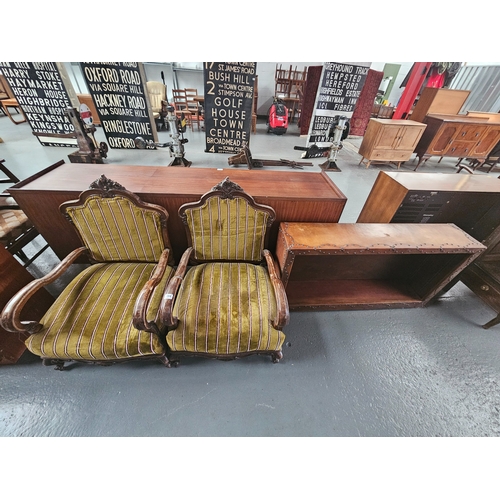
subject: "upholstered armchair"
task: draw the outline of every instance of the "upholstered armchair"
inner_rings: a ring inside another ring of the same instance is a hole
[[[273,362],[278,362],[282,357],[282,347],[285,337],[282,329],[289,321],[288,303],[283,285],[278,274],[275,260],[265,246],[268,230],[275,218],[275,211],[270,207],[258,204],[239,186],[227,178],[195,202],[180,206],[179,214],[186,227],[189,247],[182,256],[174,276],[168,286],[160,308],[164,322],[170,326],[167,336],[168,355],[171,363],[176,366],[181,356],[198,356],[222,359],[233,359],[255,354],[271,355]]]
[[[165,341],[166,326],[162,322],[158,312],[164,290],[173,272],[167,225],[168,213],[161,207],[145,203],[117,183],[102,176],[80,195],[79,199],[63,203],[59,209],[74,226],[82,241],[83,246],[74,250],[45,277],[34,280],[18,292],[6,305],[1,316],[1,324],[6,330],[27,335],[26,346],[33,353],[41,357],[45,365],[55,364],[57,369],[63,369],[66,361],[76,361],[100,364],[107,364],[139,358],[158,359],[169,367]],[[70,266],[86,255],[90,263],[64,289],[39,322],[21,320],[24,306],[37,290],[61,277]]]

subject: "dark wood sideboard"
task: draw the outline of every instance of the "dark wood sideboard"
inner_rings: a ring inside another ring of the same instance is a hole
[[[500,179],[493,175],[485,175],[397,172],[380,172],[359,215],[357,223],[453,223],[486,246],[486,250],[467,268],[457,277],[499,314],[495,320],[483,326],[488,327],[500,322]]]
[[[105,164],[97,165],[60,162],[9,188],[12,195],[59,258],[63,258],[81,244],[75,230],[59,211],[60,203],[74,199],[102,174],[135,193],[144,201],[165,207],[169,213],[168,229],[176,261],[180,258],[187,245],[185,229],[178,215],[178,209],[182,204],[199,200],[201,196],[227,177],[238,184],[258,202],[272,207],[276,213],[276,220],[270,230],[269,249],[274,252],[280,221],[338,222],[347,199],[325,172],[247,170],[232,168],[195,168],[156,166],[141,166]]]
[[[429,114],[422,120],[427,126],[415,149],[418,160],[415,170],[432,156],[449,157],[475,159],[481,163],[485,161],[491,151],[500,139],[500,123],[492,121],[487,118],[462,115],[447,115]]]

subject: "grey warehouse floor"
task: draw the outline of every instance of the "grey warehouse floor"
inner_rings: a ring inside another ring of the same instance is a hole
[[[228,362],[196,358],[183,360],[179,367],[167,369],[159,363],[139,361],[107,367],[75,364],[62,373],[45,366],[28,352],[15,365],[0,367],[0,435],[4,437],[429,437],[500,436],[500,325],[485,331],[481,326],[496,314],[460,282],[425,308],[363,311],[292,312],[290,323],[285,329],[287,340],[282,361],[274,365],[269,358],[256,356]],[[41,146],[27,123],[13,125],[7,117],[0,115],[0,156],[16,175],[22,179],[64,158],[74,149]],[[362,138],[349,138],[337,161],[342,172],[327,172],[348,199],[340,222],[355,222],[379,171],[395,169],[389,165],[374,165],[367,169],[359,163],[357,151]],[[254,158],[302,160],[293,146],[305,144],[305,138],[299,136],[297,124],[291,124],[286,136],[267,135],[264,120],[259,120],[257,133],[251,136],[250,146]],[[204,131],[187,131],[186,158],[193,162],[192,168],[218,167],[231,174],[226,155],[204,153]],[[168,165],[170,158],[167,149],[152,151],[110,149],[107,164]],[[42,276],[59,261],[49,249],[29,269],[34,276]],[[455,173],[454,161],[431,159],[418,171]],[[319,172],[320,159],[313,159],[314,166],[305,169]],[[400,169],[412,171],[415,163],[412,159]],[[160,142],[169,140],[168,132],[159,132]],[[39,236],[30,252],[44,244]],[[97,139],[105,139],[98,127]],[[284,171],[288,167],[265,167]]]

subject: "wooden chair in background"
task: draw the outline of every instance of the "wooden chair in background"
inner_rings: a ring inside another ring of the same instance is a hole
[[[173,104],[177,118],[182,118],[182,115],[186,121],[187,126],[189,126],[193,132],[194,130],[192,116],[192,112],[190,111],[188,103],[185,89],[172,89]]]
[[[280,63],[280,66],[276,65],[275,76],[275,96],[281,96],[288,110],[289,122],[293,122],[301,101],[301,95],[298,93],[304,91],[307,75],[307,66],[303,70],[293,69],[291,65],[288,70],[282,68]]]
[[[188,106],[188,109],[191,113],[191,120],[197,123],[198,130],[200,130],[200,122],[204,121],[202,110],[200,103],[195,99],[198,97],[198,93],[197,89],[191,88],[185,88],[186,98]]]
[[[26,117],[16,98],[7,82],[6,78],[2,75],[0,75],[0,108],[4,115],[8,116],[12,122],[16,124],[16,125],[27,121]],[[17,113],[22,115],[22,120],[14,120],[10,111],[11,108],[15,109]]]
[[[24,252],[23,248],[40,234],[25,214],[20,208],[15,200],[10,195],[7,190],[0,193],[0,244],[23,262],[24,268],[29,265],[50,246],[47,244],[40,249],[33,257],[29,258]],[[3,158],[0,162],[0,170],[6,177],[0,178],[0,183],[14,184],[20,182],[20,179],[9,170],[4,164]]]
[[[5,115],[7,115],[12,122],[17,125],[23,123],[27,121],[26,115],[24,113],[16,98],[11,98],[9,99],[4,99],[0,100],[0,105]],[[15,120],[11,112],[11,108],[15,110],[19,114],[23,118]]]

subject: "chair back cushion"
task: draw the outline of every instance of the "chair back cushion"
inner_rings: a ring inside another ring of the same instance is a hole
[[[126,197],[119,195],[107,198],[96,195],[90,195],[80,206],[69,206],[65,209],[78,231],[85,246],[90,250],[92,258],[97,262],[124,261],[158,262],[161,254],[165,247],[162,231],[160,214],[155,210],[139,207]]]
[[[194,259],[202,261],[218,260],[249,261],[257,262],[262,260],[262,251],[264,247],[267,225],[270,214],[266,211],[253,207],[246,198],[235,196],[231,198],[222,198],[217,196],[208,198],[202,206],[185,209],[185,219],[191,238]]]

